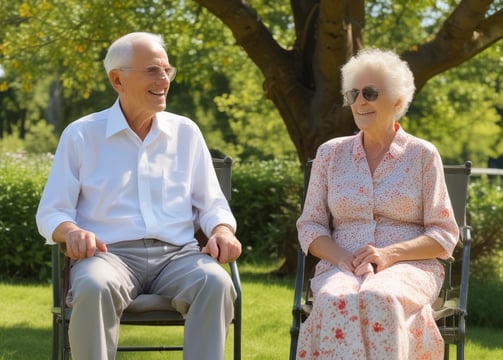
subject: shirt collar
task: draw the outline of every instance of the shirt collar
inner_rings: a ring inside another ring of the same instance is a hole
[[[387,156],[393,159],[398,158],[404,153],[407,141],[407,135],[405,131],[401,127],[399,123],[394,123],[396,133],[388,151]],[[355,137],[355,140],[353,144],[353,159],[356,161],[366,158],[366,154],[363,145],[363,132],[360,131]]]
[[[389,154],[390,154],[392,158],[400,158],[405,151],[406,146],[408,139],[407,133],[402,129],[399,123],[395,123],[395,126],[396,134],[391,144],[390,145]]]
[[[130,128],[120,106],[119,97],[113,105],[109,110],[107,122],[106,135],[107,139],[108,138],[124,130]]]
[[[170,113],[164,112],[160,112],[162,113],[157,113],[155,117],[154,116],[153,128],[155,127],[157,130],[163,132],[168,138],[172,136],[173,130],[172,123],[169,118]]]
[[[108,138],[122,131],[126,130],[130,128],[120,106],[120,99],[118,98],[109,110],[108,118],[107,120],[106,137]],[[161,115],[165,113],[157,113],[154,117],[151,132],[156,135],[160,131],[164,132],[169,138],[171,135],[171,130],[169,120],[164,116]]]

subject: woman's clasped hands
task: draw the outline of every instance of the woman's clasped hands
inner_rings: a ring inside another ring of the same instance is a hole
[[[390,258],[386,249],[376,248],[374,242],[363,247],[358,250],[352,255],[352,259],[353,273],[358,276],[367,277],[383,270],[391,265]]]

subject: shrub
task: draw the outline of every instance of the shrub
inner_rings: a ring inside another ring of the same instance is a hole
[[[294,161],[264,161],[249,163],[235,163],[233,169],[233,194],[231,206],[238,221],[238,237],[243,244],[243,254],[240,261],[253,263],[283,257],[287,240],[296,239],[295,222],[300,212],[300,197],[302,192],[303,176],[299,164]],[[25,279],[46,282],[50,277],[51,264],[50,252],[37,230],[34,218],[40,197],[51,163],[51,157],[6,153],[0,155],[0,259],[0,273],[3,279]],[[469,300],[469,314],[468,321],[470,325],[503,327],[503,314],[494,311],[503,295],[503,239],[503,195],[498,183],[479,178],[473,178],[469,191],[469,212],[473,229],[473,245]]]
[[[2,153],[0,157],[0,230],[0,251],[1,255],[0,270],[2,277],[14,279],[47,280],[50,276],[50,253],[44,245],[43,238],[39,235],[35,222],[35,215],[42,190],[46,180],[51,162],[48,156],[30,156],[20,153]]]
[[[490,179],[486,176],[478,177],[472,176],[468,198],[468,222],[472,227],[472,243],[468,311],[467,321],[470,325],[503,328],[503,313],[495,310],[500,307],[500,300],[503,296],[503,193],[500,183],[500,179]]]
[[[472,249],[472,259],[479,259],[484,262],[484,259],[490,258],[503,249],[503,191],[498,180],[493,179],[491,180],[486,177],[472,177],[469,189],[467,212],[468,212],[468,222],[472,227],[473,240]]]
[[[58,139],[54,132],[54,126],[44,121],[40,121],[30,127],[26,135],[24,140],[25,148],[27,152],[35,154],[52,153],[56,150]]]
[[[15,133],[3,136],[0,140],[0,155],[7,152],[14,153],[22,152],[24,149],[24,143],[22,139],[20,139],[16,131]]]
[[[233,169],[233,195],[231,205],[238,222],[237,235],[243,245],[243,260],[252,262],[272,258],[281,258],[283,254],[283,247],[292,237],[297,238],[295,222],[300,212],[300,197],[302,192],[303,180],[302,172],[298,162],[292,161],[279,161],[273,160],[259,162],[236,164]]]
[[[469,324],[475,326],[499,328],[503,328],[503,312],[497,310],[501,307],[501,300],[503,297],[503,251],[499,251],[499,253],[489,258],[480,259],[476,259],[475,266],[471,272],[468,300],[468,315],[467,320]]]

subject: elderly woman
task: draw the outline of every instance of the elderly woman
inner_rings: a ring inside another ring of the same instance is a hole
[[[346,101],[351,108],[359,133],[353,136],[332,139],[319,147],[312,168],[310,181],[303,212],[297,222],[301,247],[305,253],[309,252],[320,259],[311,283],[314,299],[311,315],[302,325],[298,345],[297,359],[381,359],[386,360],[441,359],[443,355],[443,341],[433,319],[431,305],[438,296],[444,276],[443,268],[435,258],[449,258],[454,248],[459,234],[444,179],[443,166],[439,152],[431,143],[407,134],[397,122],[407,111],[415,90],[413,76],[407,64],[392,52],[373,49],[361,51],[342,68],[343,92]]]

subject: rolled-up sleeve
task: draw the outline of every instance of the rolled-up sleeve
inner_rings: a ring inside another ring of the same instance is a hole
[[[76,210],[80,189],[80,185],[78,177],[78,165],[80,152],[76,148],[79,142],[79,138],[70,132],[70,129],[66,129],[62,134],[55,155],[52,168],[45,186],[43,194],[36,213],[36,222],[40,233],[46,240],[46,244],[54,244],[52,235],[57,226],[64,222],[76,222]]]
[[[325,156],[321,148],[317,154],[316,158],[313,160],[309,183],[302,212],[296,223],[298,232],[300,246],[305,254],[307,254],[311,243],[317,238],[321,236],[330,236],[330,213],[327,202],[328,193],[326,167],[321,166],[325,163]]]
[[[197,221],[205,235],[209,236],[214,227],[221,224],[225,224],[231,227],[236,231],[237,225],[236,219],[233,215],[228,202],[221,188],[213,165],[211,156],[204,143],[201,132],[197,131],[196,134],[200,148],[200,153],[195,158],[193,169],[192,181],[192,194],[194,210],[198,217]]]
[[[423,198],[425,235],[437,241],[445,250],[441,257],[445,259],[451,256],[459,237],[459,229],[454,214],[445,180],[442,161],[438,153],[433,151],[431,160],[425,163],[423,173]]]

